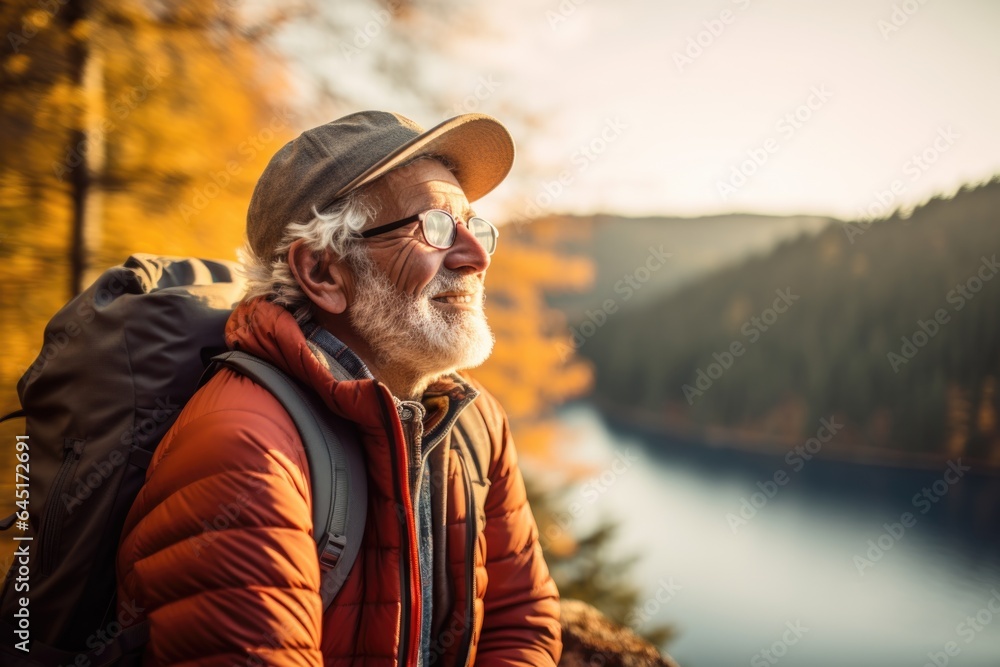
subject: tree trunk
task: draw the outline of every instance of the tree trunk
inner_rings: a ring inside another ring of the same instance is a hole
[[[81,112],[70,119],[71,126],[67,136],[68,142],[66,156],[71,201],[70,258],[70,299],[82,290],[83,277],[87,267],[86,238],[86,219],[88,191],[90,186],[90,173],[88,167],[86,117],[85,73],[89,50],[86,36],[77,36],[74,31],[78,22],[87,18],[90,10],[90,0],[69,0],[57,16],[70,40],[67,50],[67,75],[72,85],[80,92]]]

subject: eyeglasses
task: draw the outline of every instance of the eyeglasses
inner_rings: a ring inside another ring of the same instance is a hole
[[[431,210],[362,232],[360,237],[368,238],[392,231],[417,221],[421,222],[421,228],[426,244],[439,249],[451,248],[457,237],[457,222],[453,215],[446,211],[438,209]],[[499,233],[496,227],[481,217],[471,217],[466,222],[466,226],[475,238],[483,247],[490,256],[495,252]]]

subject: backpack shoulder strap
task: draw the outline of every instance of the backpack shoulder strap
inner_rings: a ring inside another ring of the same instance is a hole
[[[456,422],[455,427],[460,433],[465,444],[464,453],[470,460],[481,484],[486,484],[488,480],[489,465],[491,460],[491,451],[492,443],[482,414],[474,402],[464,410]]]
[[[301,436],[309,463],[313,502],[313,521],[322,575],[321,595],[324,610],[330,605],[343,584],[358,554],[364,533],[367,507],[367,478],[359,438],[349,423],[331,412],[315,393],[308,390],[270,363],[244,352],[231,351],[213,357],[212,361],[242,374],[268,390],[288,412]]]
[[[458,443],[462,463],[469,475],[475,474],[477,479],[470,479],[470,492],[467,499],[475,508],[473,515],[477,522],[473,536],[485,527],[486,517],[486,503],[491,483],[489,472],[492,451],[492,443],[483,415],[474,403],[463,411],[453,427],[459,437],[452,441]]]

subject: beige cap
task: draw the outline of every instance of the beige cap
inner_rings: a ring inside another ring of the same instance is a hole
[[[446,157],[455,168],[455,176],[470,202],[479,199],[501,183],[512,167],[515,150],[510,133],[498,120],[483,114],[465,114],[450,119],[426,131],[410,119],[397,114],[378,111],[359,112],[306,131],[280,149],[271,159],[257,183],[250,202],[247,218],[247,235],[253,251],[262,257],[272,256],[289,223],[304,223],[313,219],[313,208],[321,212],[329,208],[338,198],[418,156],[431,154]]]

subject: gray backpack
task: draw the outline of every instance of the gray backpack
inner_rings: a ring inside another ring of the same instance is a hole
[[[332,414],[315,394],[264,361],[241,352],[225,352],[224,325],[244,289],[230,262],[135,254],[120,266],[107,270],[96,282],[61,309],[46,326],[42,351],[17,385],[22,409],[2,418],[27,417],[26,431],[14,441],[18,493],[16,512],[0,524],[19,545],[0,594],[0,665],[138,664],[149,631],[146,624],[117,619],[115,559],[123,522],[142,485],[155,448],[186,402],[219,366],[231,367],[268,389],[289,412],[305,445],[313,493],[314,531],[323,574],[321,594],[325,609],[339,591],[357,555],[364,529],[367,499],[365,470],[359,439],[350,424]]]

